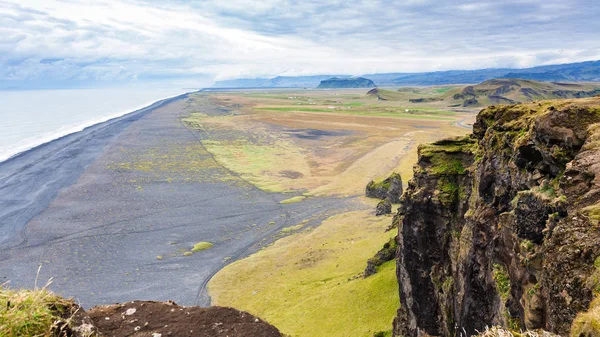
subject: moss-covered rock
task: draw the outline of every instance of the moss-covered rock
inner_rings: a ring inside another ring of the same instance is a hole
[[[374,274],[377,272],[377,267],[381,266],[385,262],[393,260],[395,257],[398,246],[397,237],[394,237],[387,242],[374,256],[367,261],[367,266],[365,270],[363,275],[365,278]]]
[[[389,177],[382,181],[378,182],[373,181],[369,182],[366,188],[366,196],[372,198],[383,199],[387,200],[391,203],[396,204],[400,202],[400,198],[403,192],[402,177],[397,173],[392,173]]]

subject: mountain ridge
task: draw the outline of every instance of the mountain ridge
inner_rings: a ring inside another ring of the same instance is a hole
[[[471,70],[452,70],[428,72],[408,73],[399,72],[395,73],[381,73],[363,74],[355,77],[365,77],[371,79],[378,86],[438,85],[451,84],[467,84],[478,83],[495,78],[515,78],[546,81],[591,82],[600,81],[600,60],[540,66],[525,68],[491,68]],[[333,77],[346,78],[354,77],[352,75],[315,75],[311,76],[279,76],[272,78],[236,79],[217,82],[210,88],[316,88],[321,81]]]

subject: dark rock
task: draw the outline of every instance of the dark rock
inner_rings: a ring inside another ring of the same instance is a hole
[[[377,272],[377,267],[388,261],[391,261],[395,258],[397,249],[398,247],[397,236],[385,243],[381,250],[376,253],[374,257],[370,258],[367,262],[367,266],[363,274],[364,278],[365,278],[374,274]]]
[[[391,214],[392,210],[392,205],[388,199],[387,199],[379,202],[376,207],[376,216],[379,216],[387,214]]]
[[[475,98],[468,98],[470,99],[466,99],[463,103],[463,107],[474,106],[472,105],[476,105],[480,102]]]
[[[600,279],[593,264],[600,255],[600,98],[582,100],[490,107],[481,111],[475,124],[472,136],[419,147],[419,160],[394,220],[398,223],[398,241],[397,268],[401,305],[394,323],[394,335],[410,337],[429,335],[440,336],[473,335],[489,326],[500,325],[514,330],[539,328],[566,336],[576,313],[587,309]]]
[[[395,204],[400,202],[400,198],[403,192],[402,177],[398,174],[393,172],[389,177],[382,181],[377,183],[373,181],[369,182],[366,188],[366,196],[372,198],[382,199],[386,199]]]

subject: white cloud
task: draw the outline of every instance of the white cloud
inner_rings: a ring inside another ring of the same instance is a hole
[[[597,5],[588,3],[584,11],[575,1],[568,7],[558,0],[488,2],[484,1],[438,1],[416,0],[399,3],[381,0],[361,1],[269,0],[261,1],[244,0],[187,2],[169,1],[159,2],[127,0],[82,1],[68,0],[0,0],[0,77],[2,81],[52,80],[63,81],[122,81],[141,78],[208,76],[218,79],[244,77],[330,73],[356,74],[377,72],[422,71],[507,66],[526,66],[600,58],[597,47],[600,24],[595,18],[599,12]],[[59,59],[54,62],[39,62],[45,59]]]

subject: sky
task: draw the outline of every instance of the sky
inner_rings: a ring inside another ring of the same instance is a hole
[[[115,86],[140,83],[169,84],[194,87],[210,85],[213,81],[226,79],[325,74],[357,75],[370,73],[435,71],[440,70],[509,67],[517,68],[600,59],[600,0],[505,0],[485,1],[417,0],[396,1],[380,0],[357,1],[347,0],[267,0],[259,1],[245,0],[195,1],[173,0],[0,0],[0,88],[92,86]]]

